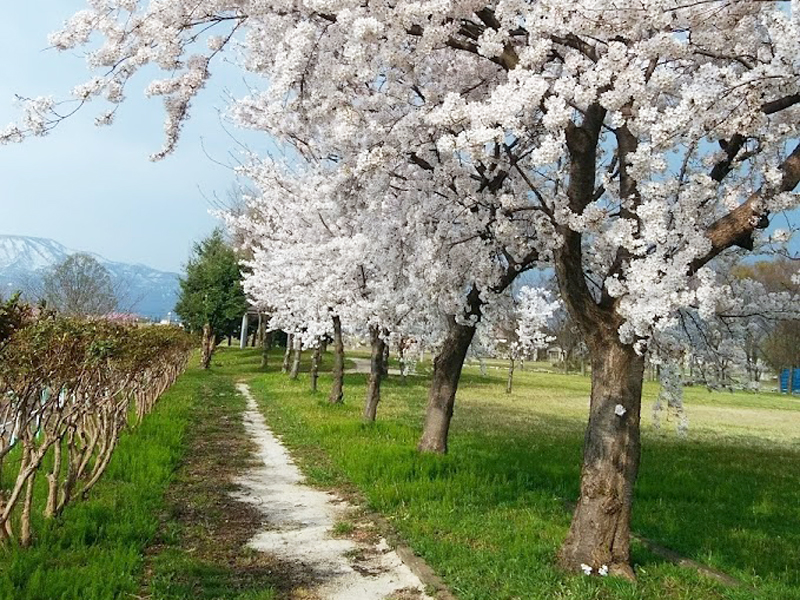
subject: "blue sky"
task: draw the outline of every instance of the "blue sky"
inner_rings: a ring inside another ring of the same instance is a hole
[[[147,157],[162,146],[163,113],[160,99],[145,99],[143,92],[144,78],[135,80],[113,126],[97,128],[93,123],[103,104],[92,104],[44,138],[29,140],[20,145],[0,146],[0,233],[53,238],[71,248],[96,252],[112,260],[141,263],[161,269],[179,271],[189,255],[192,243],[210,232],[217,223],[208,213],[210,197],[226,198],[236,181],[230,168],[216,164],[234,165],[239,149],[237,139],[256,149],[267,144],[266,138],[221,125],[219,110],[225,107],[224,92],[242,93],[245,87],[237,70],[217,64],[212,82],[197,101],[176,153],[161,162],[151,163]],[[89,78],[83,57],[76,52],[62,53],[47,49],[47,34],[60,28],[65,19],[85,6],[84,0],[28,0],[7,5],[0,27],[4,59],[0,67],[0,128],[19,118],[13,95],[66,97],[73,86]]]

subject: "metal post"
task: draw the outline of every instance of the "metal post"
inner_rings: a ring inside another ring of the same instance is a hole
[[[249,315],[246,311],[242,318],[242,323],[240,337],[240,349],[244,349],[247,345],[248,337],[247,335],[249,323]]]

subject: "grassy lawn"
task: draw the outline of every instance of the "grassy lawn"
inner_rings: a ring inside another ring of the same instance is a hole
[[[554,557],[570,523],[569,502],[577,498],[582,439],[588,405],[589,378],[528,370],[516,373],[514,393],[504,394],[505,371],[492,368],[484,378],[475,365],[465,367],[453,424],[449,457],[419,456],[414,450],[423,418],[427,380],[423,377],[409,378],[404,385],[397,376],[386,381],[376,424],[369,426],[360,422],[366,376],[347,375],[344,406],[326,404],[328,377],[321,378],[318,394],[309,393],[307,375],[294,382],[277,372],[257,376],[250,382],[270,423],[292,448],[312,482],[320,486],[356,488],[370,508],[386,515],[410,545],[438,571],[462,600],[532,598],[619,599],[800,599],[800,402],[779,395],[717,392],[688,387],[685,400],[690,420],[689,439],[678,439],[670,422],[659,432],[651,427],[650,408],[658,387],[646,384],[642,468],[636,494],[633,527],[638,534],[725,572],[743,582],[732,588],[660,559],[638,544],[633,547],[639,583],[565,575],[554,568]],[[234,358],[227,352],[220,355],[221,362]]]

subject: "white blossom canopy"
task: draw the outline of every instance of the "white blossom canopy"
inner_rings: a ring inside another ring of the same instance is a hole
[[[355,235],[394,248],[405,240],[416,264],[425,264],[419,287],[430,298],[445,289],[445,309],[455,313],[471,288],[486,302],[491,291],[502,291],[519,271],[574,243],[565,260],[577,259],[583,286],[599,305],[613,305],[623,342],[646,341],[656,327],[669,325],[679,308],[701,304],[715,295],[717,279],[707,262],[734,245],[752,249],[754,232],[773,214],[799,204],[794,190],[800,177],[800,19],[781,2],[742,0],[646,0],[494,0],[377,1],[348,0],[93,0],[50,40],[61,50],[90,45],[88,64],[100,74],[73,92],[79,103],[102,95],[113,107],[98,120],[108,123],[134,73],[152,63],[168,72],[167,78],[150,82],[146,93],[163,97],[167,114],[165,154],[173,148],[192,99],[211,75],[213,61],[226,46],[236,46],[243,68],[263,78],[263,89],[233,102],[229,113],[239,125],[263,131],[294,148],[325,193],[301,207],[335,203],[334,212],[347,222],[332,237]],[[33,99],[22,122],[0,133],[5,142],[48,132],[60,119],[52,99]],[[100,46],[91,45],[97,32],[103,40]]]

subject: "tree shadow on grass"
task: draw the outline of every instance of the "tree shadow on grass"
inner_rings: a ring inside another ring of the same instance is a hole
[[[635,492],[633,531],[685,556],[740,577],[774,578],[788,585],[800,587],[800,501],[800,452],[796,448],[731,439],[677,439],[673,437],[650,435],[645,432],[640,473]],[[454,470],[467,468],[486,481],[487,495],[482,501],[487,508],[498,503],[523,502],[526,495],[534,494],[533,502],[541,503],[537,494],[545,493],[560,501],[568,521],[572,503],[577,499],[582,448],[583,428],[572,419],[530,414],[521,419],[519,410],[492,407],[491,417],[483,414],[484,431],[475,428],[481,421],[481,408],[461,407],[463,421],[467,421],[465,436],[455,427],[452,446]],[[649,553],[642,553],[645,565],[663,560]]]

